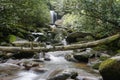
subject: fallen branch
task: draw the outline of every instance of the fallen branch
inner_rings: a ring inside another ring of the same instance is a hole
[[[57,46],[49,48],[41,47],[37,47],[29,48],[31,47],[27,48],[23,47],[24,48],[18,47],[10,47],[0,46],[0,51],[15,52],[19,52],[17,51],[22,52],[39,52],[44,51],[42,52],[56,51],[69,50],[80,49],[84,48],[93,47],[104,44],[110,43],[115,40],[119,38],[120,36],[120,34],[115,34],[115,35],[102,39],[90,42],[79,44],[74,44],[63,46]]]

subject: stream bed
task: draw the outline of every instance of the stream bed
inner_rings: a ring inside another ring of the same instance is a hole
[[[57,75],[59,73],[63,71],[69,72],[70,71],[77,72],[78,74],[78,79],[76,80],[101,80],[100,77],[101,77],[98,72],[96,72],[92,69],[86,64],[85,63],[71,62],[67,61],[64,57],[67,53],[68,54],[72,53],[72,51],[58,51],[54,52],[50,52],[46,53],[47,56],[48,54],[51,60],[49,61],[45,61],[41,64],[43,64],[44,71],[45,69],[46,71],[42,73],[37,73],[31,70],[27,71],[19,71],[16,75],[16,77],[13,77],[15,78],[10,80],[47,80],[52,77]],[[53,79],[56,80],[62,80],[60,79]]]

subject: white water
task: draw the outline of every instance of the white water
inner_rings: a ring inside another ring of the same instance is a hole
[[[66,39],[64,39],[61,41],[64,46],[68,45],[67,44],[67,43]]]
[[[48,70],[48,71],[44,73],[40,73],[39,75],[39,73],[35,73],[32,71],[26,71],[20,72],[17,74],[18,78],[12,80],[48,80],[46,79],[52,76],[49,76],[57,70],[71,70],[79,73],[81,77],[80,76],[81,79],[79,80],[83,80],[82,76],[85,77],[83,76],[88,77],[92,77],[93,79],[90,80],[95,80],[95,79],[97,80],[99,79],[96,79],[96,78],[94,79],[95,75],[94,75],[90,73],[86,71],[88,70],[81,69],[81,66],[76,67],[78,66],[75,65],[80,63],[75,63],[66,61],[63,56],[67,54],[69,54],[73,52],[74,51],[57,51],[55,52],[49,52],[45,54],[49,56],[50,56],[51,61],[45,61],[44,64],[44,68],[47,68]]]
[[[18,78],[12,80],[34,80],[38,75],[33,72],[27,71],[29,72],[24,71],[22,72],[21,72],[17,74]]]
[[[51,20],[51,24],[54,24],[57,19],[57,13],[55,11],[51,10],[50,12]]]
[[[34,40],[34,42],[37,42],[39,38],[40,37],[36,37]]]

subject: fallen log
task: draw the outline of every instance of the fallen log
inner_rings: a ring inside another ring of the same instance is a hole
[[[26,47],[30,47],[32,45],[34,47],[41,46],[45,46],[45,44],[39,42],[35,42],[25,41],[16,41],[11,43],[13,44],[11,45],[18,47],[23,47],[21,46]]]
[[[49,48],[43,47],[32,47],[34,48],[26,47],[21,47],[23,48],[19,47],[10,47],[0,46],[0,51],[15,52],[41,52],[42,50],[42,52],[57,51],[69,50],[80,49],[84,48],[93,47],[100,45],[109,43],[119,38],[120,36],[120,34],[115,34],[115,35],[102,39],[90,42],[79,44],[74,44],[63,46],[57,46]]]

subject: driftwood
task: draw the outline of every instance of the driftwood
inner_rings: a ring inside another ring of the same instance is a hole
[[[49,48],[43,47],[32,47],[34,48],[28,47],[21,47],[23,48],[19,47],[10,47],[0,46],[0,51],[15,52],[19,52],[17,51],[22,52],[39,52],[44,51],[42,52],[56,51],[69,50],[80,49],[84,48],[93,47],[100,45],[109,43],[119,38],[120,36],[120,34],[115,34],[115,35],[102,39],[90,42],[79,44],[74,44],[63,46],[57,46]]]

